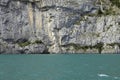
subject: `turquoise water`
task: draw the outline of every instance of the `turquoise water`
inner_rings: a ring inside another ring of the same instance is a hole
[[[109,54],[100,55],[98,54],[89,54],[85,55],[71,54],[67,55],[63,54],[59,55],[54,54],[50,55],[0,55],[0,80],[120,80],[120,55],[114,54],[109,55]]]

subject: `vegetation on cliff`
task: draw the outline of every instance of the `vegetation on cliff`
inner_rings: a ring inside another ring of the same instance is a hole
[[[112,4],[118,6],[116,7],[120,8],[120,0],[110,0]]]

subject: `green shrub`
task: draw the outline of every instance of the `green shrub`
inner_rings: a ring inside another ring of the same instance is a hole
[[[118,6],[116,7],[120,8],[120,0],[110,0],[112,4]]]
[[[118,45],[119,49],[120,47],[120,43],[109,43],[111,44],[106,44],[112,47],[115,47],[113,46]]]
[[[44,43],[40,40],[36,40],[36,41],[31,44],[40,44]]]
[[[101,41],[100,43],[98,43],[95,45],[94,46],[90,45],[86,46],[82,46],[78,44],[71,43],[67,45],[66,45],[62,47],[67,47],[71,46],[76,50],[84,49],[82,50],[86,51],[88,49],[98,49],[98,52],[101,53],[103,48],[103,44],[104,45]]]
[[[17,44],[21,47],[24,47],[30,45],[32,43],[29,41],[25,41],[27,42],[21,42]]]

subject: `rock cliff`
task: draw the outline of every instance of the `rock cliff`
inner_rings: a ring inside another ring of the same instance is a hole
[[[25,54],[36,53],[67,53],[120,53],[120,5],[120,0],[0,0],[0,53],[15,53],[22,54],[27,53]]]

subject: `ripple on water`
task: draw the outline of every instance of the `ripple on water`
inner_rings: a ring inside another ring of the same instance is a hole
[[[114,77],[114,79],[118,79],[118,77]]]
[[[115,79],[115,80],[119,80],[120,78],[116,76],[114,77],[111,76],[106,74],[98,74],[99,77],[105,77],[103,78],[108,77]]]
[[[109,77],[109,75],[105,74],[98,74],[99,77]]]

